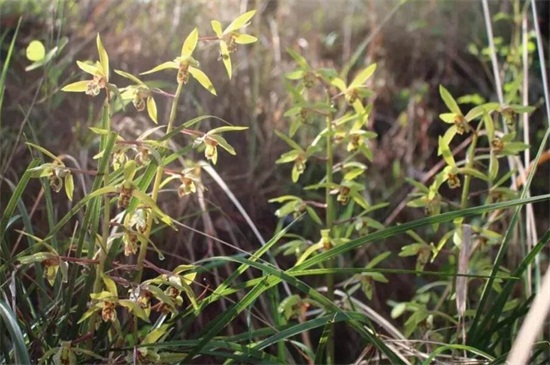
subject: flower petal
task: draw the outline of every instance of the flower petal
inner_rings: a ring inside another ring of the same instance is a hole
[[[96,42],[99,55],[102,72],[108,82],[109,79],[109,75],[110,71],[109,66],[109,60],[108,55],[102,43],[99,33],[98,32]]]
[[[363,70],[357,75],[349,86],[349,88],[355,88],[364,84],[372,75],[376,69],[377,65],[375,64],[370,65],[370,66]]]
[[[196,27],[188,36],[184,42],[182,48],[181,53],[181,57],[185,59],[186,58],[190,57],[192,53],[196,47],[198,40],[198,31]]]
[[[157,123],[158,125],[157,116],[157,109],[155,101],[153,98],[154,97],[148,97],[147,100],[147,110],[149,115],[156,125]]]
[[[61,90],[67,92],[84,92],[87,90],[87,86],[89,82],[90,81],[77,81],[79,82],[72,83],[62,88]]]
[[[220,43],[221,56],[227,71],[229,78],[230,79],[231,79],[232,73],[232,66],[230,57],[227,44],[225,41],[221,40]]]
[[[214,95],[217,95],[215,89],[207,75],[202,71],[201,70],[194,67],[189,67],[189,73],[206,89]]]
[[[235,37],[235,43],[240,44],[249,44],[253,43],[257,41],[257,37],[247,34],[240,34],[236,36]]]
[[[221,24],[219,21],[213,20],[212,19],[211,24],[212,28],[217,36],[219,37],[217,38],[221,38],[223,33],[222,31]]]
[[[76,61],[79,68],[85,72],[94,76],[100,74],[102,74],[101,69],[100,71],[96,65],[92,65],[84,62],[78,61]]]
[[[337,77],[335,77],[332,81],[331,79],[331,84],[337,87],[340,91],[344,92],[347,90],[347,86],[346,86],[344,81],[341,79]]]
[[[178,69],[178,68],[177,64],[173,61],[168,61],[159,65],[148,71],[140,73],[140,75],[148,74],[160,71],[166,69]]]
[[[132,81],[139,85],[145,85],[143,82],[133,75],[123,71],[114,69],[116,70],[113,71],[119,75]]]
[[[242,28],[247,25],[251,18],[255,15],[256,11],[257,10],[251,10],[241,15],[237,18],[228,26],[224,32],[224,34],[226,34],[235,30]]]

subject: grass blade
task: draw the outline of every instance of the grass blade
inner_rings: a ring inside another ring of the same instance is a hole
[[[24,337],[18,324],[15,315],[7,305],[6,303],[0,300],[0,317],[5,327],[9,332],[13,342],[15,358],[16,362],[20,364],[31,364],[30,358],[27,349],[25,342]]]

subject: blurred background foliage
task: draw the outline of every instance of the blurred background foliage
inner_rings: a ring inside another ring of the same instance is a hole
[[[445,108],[438,94],[438,85],[443,84],[456,96],[471,94],[489,100],[496,100],[489,58],[484,50],[488,43],[479,1],[439,0],[234,0],[212,1],[188,0],[0,0],[0,60],[4,61],[18,21],[22,17],[21,29],[16,39],[16,53],[8,71],[0,124],[0,173],[6,181],[17,182],[32,156],[23,141],[33,142],[59,154],[69,154],[82,167],[90,168],[97,142],[87,129],[99,121],[100,99],[90,103],[89,97],[60,93],[60,88],[81,76],[73,61],[95,58],[95,34],[100,33],[114,68],[137,74],[177,55],[182,42],[193,27],[198,26],[201,35],[211,34],[210,19],[217,19],[226,23],[248,9],[259,9],[249,31],[260,39],[250,47],[241,47],[234,59],[234,77],[228,81],[216,47],[208,42],[199,44],[201,67],[215,84],[219,97],[213,97],[195,83],[185,91],[179,113],[182,122],[203,114],[216,115],[234,124],[250,126],[248,132],[229,136],[238,153],[235,159],[222,154],[216,168],[264,235],[269,238],[276,229],[275,207],[266,202],[274,196],[295,193],[300,186],[289,183],[290,169],[273,163],[287,147],[274,135],[273,130],[286,130],[290,121],[282,116],[289,107],[290,91],[284,75],[294,67],[286,49],[292,49],[303,55],[313,67],[329,66],[351,72],[375,61],[378,65],[372,86],[374,107],[368,126],[379,134],[373,145],[374,159],[364,180],[366,199],[371,203],[388,202],[389,206],[374,213],[374,219],[387,224],[408,221],[424,215],[421,209],[404,208],[395,213],[410,191],[405,177],[418,179],[437,163],[437,138],[446,128],[437,118]],[[195,198],[162,202],[161,207],[198,230],[221,237],[246,250],[257,249],[257,244],[245,223],[225,194],[206,177],[206,197],[214,225],[210,228],[201,217]],[[191,262],[213,254],[233,254],[227,247],[214,246],[199,235],[165,232],[158,244],[171,260]],[[410,300],[415,290],[414,277],[397,275],[373,298],[373,307],[389,314],[386,299]],[[47,51],[66,42],[66,47],[45,67],[26,72],[25,48],[34,38],[43,41]],[[125,138],[135,138],[148,127],[146,117],[129,108],[124,114],[114,114],[113,123]],[[503,46],[511,42],[514,19],[503,16],[493,24]],[[530,83],[531,100],[536,103],[541,99],[542,87],[538,73],[541,65],[534,61]],[[539,1],[540,24],[547,45],[550,13],[549,1]],[[512,14],[513,1],[491,1],[492,14]],[[537,111],[530,117],[532,140],[536,142],[543,123],[542,113]],[[548,229],[548,204],[536,206],[540,230]],[[533,195],[549,193],[548,179],[534,179]],[[169,100],[158,99],[159,121],[167,120]],[[47,227],[46,216],[38,205],[33,216],[37,227]],[[11,192],[7,184],[0,184],[0,209],[5,205]],[[365,264],[377,252],[365,252],[354,257],[357,265]],[[154,80],[159,87],[166,85],[172,75],[157,73]],[[27,203],[32,205],[39,187],[34,181],[35,190],[26,191]],[[303,176],[303,181],[315,181],[314,167]],[[403,259],[394,265],[414,267],[414,260]],[[387,242],[385,248],[399,249],[401,242]],[[123,79],[113,73],[112,82],[127,85]],[[537,174],[548,177],[548,169],[542,165]],[[307,222],[297,229],[308,231]],[[173,266],[169,261],[162,265]]]

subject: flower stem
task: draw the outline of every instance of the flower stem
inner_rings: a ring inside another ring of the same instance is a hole
[[[142,278],[143,266],[147,251],[149,238],[151,234],[153,221],[153,215],[151,212],[147,218],[146,230],[144,234],[144,238],[141,242],[140,250],[137,261],[137,271],[135,281],[136,283],[140,283]],[[172,104],[166,131],[167,134],[172,131],[174,122],[177,114],[177,107],[180,96],[183,89],[183,83],[178,83],[178,85]],[[152,188],[151,197],[156,204],[159,192],[164,172],[164,167],[160,164],[157,168]],[[162,146],[165,146],[169,141],[164,141]]]
[[[333,161],[332,138],[332,116],[328,115],[326,119],[327,128],[326,145],[326,179],[327,185],[325,190],[326,210],[326,227],[329,231],[329,235],[332,235],[332,229],[334,221],[334,201],[331,192],[333,181]],[[326,363],[330,365],[334,363],[334,329],[333,325],[329,325],[326,352]],[[334,277],[331,271],[326,277],[327,285],[327,297],[329,301],[334,302]],[[329,270],[334,267],[334,259],[329,259],[327,263]]]
[[[462,191],[461,200],[461,208],[464,209],[468,207],[468,200],[470,189],[471,175],[465,173],[464,179],[464,183]],[[472,141],[468,151],[466,167],[469,168],[473,168],[474,161],[475,155],[475,150],[477,143],[477,131],[473,131]]]

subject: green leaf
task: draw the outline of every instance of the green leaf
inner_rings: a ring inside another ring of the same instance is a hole
[[[0,321],[2,324],[2,329],[7,331],[13,345],[12,351],[14,351],[15,361],[21,364],[31,364],[29,354],[27,348],[28,347],[15,314],[7,304],[2,300],[0,300]],[[4,344],[7,352],[9,350],[9,346],[8,343]]]
[[[458,105],[452,96],[448,91],[446,88],[441,85],[439,87],[440,94],[444,102],[450,111],[457,114],[462,115],[462,113]]]
[[[239,29],[245,27],[250,20],[255,14],[257,10],[251,10],[241,15],[237,18],[228,26],[224,32],[224,34],[226,34]]]
[[[203,87],[214,95],[217,95],[215,89],[210,80],[204,72],[197,68],[193,67],[189,67],[189,72]]]
[[[388,257],[391,256],[391,252],[390,251],[386,251],[373,258],[372,261],[371,259],[366,267],[367,268],[372,268],[376,266],[376,265],[384,260]]]
[[[149,332],[146,336],[141,342],[142,345],[152,344],[157,343],[157,342],[160,338],[168,333],[170,328],[170,325],[166,324],[164,324]]]
[[[67,92],[86,92],[89,81],[78,81],[65,86],[60,90]]]
[[[168,61],[159,65],[148,71],[140,73],[140,75],[150,74],[156,72],[167,69],[178,69],[178,68],[177,64],[173,61]]]
[[[27,47],[26,52],[26,56],[28,60],[35,62],[42,60],[45,56],[45,50],[44,46],[41,41],[35,40],[34,40],[30,42],[30,43]]]
[[[185,59],[186,59],[191,56],[191,55],[195,49],[198,41],[198,32],[197,28],[194,28],[193,30],[184,41],[181,52],[181,57]]]
[[[101,67],[103,72],[102,73],[105,77],[108,82],[109,79],[109,75],[110,71],[109,66],[109,59],[106,51],[102,43],[99,33],[98,32],[96,41],[98,50]]]
[[[349,86],[348,88],[350,89],[352,88],[356,88],[364,84],[372,75],[376,69],[377,65],[376,64],[372,64],[362,71],[357,75]]]

